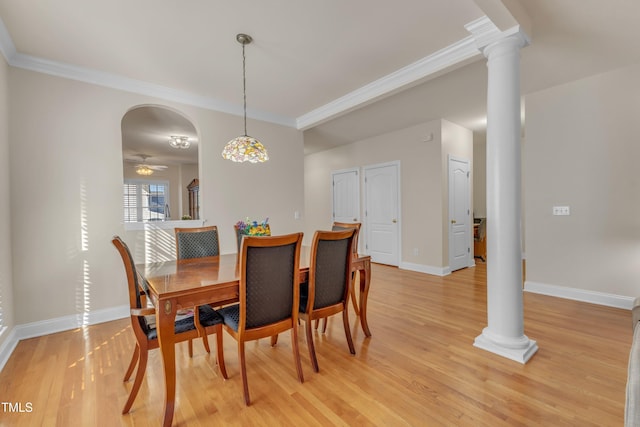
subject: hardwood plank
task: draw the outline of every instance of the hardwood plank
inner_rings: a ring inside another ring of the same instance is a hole
[[[230,378],[225,381],[218,375],[214,356],[206,354],[200,342],[194,343],[194,357],[189,359],[185,342],[177,346],[177,402],[174,425],[331,426],[533,426],[610,426],[623,424],[627,364],[631,341],[630,311],[525,293],[525,333],[538,342],[540,350],[525,366],[473,347],[473,341],[486,325],[486,263],[442,277],[434,276],[373,264],[368,316],[373,336],[366,339],[351,308],[349,315],[357,355],[350,355],[339,315],[329,319],[327,333],[314,332],[321,373],[312,373],[302,326],[298,329],[305,384],[297,382],[289,334],[283,334],[273,349],[267,339],[246,345],[248,378],[253,405],[244,406],[236,343],[224,335],[225,357]],[[0,401],[34,405],[32,413],[0,413],[0,426],[56,425],[61,426],[155,426],[161,422],[163,391],[161,360],[158,351],[151,351],[144,383],[129,415],[119,414],[132,384],[121,382],[135,344],[128,319],[124,319],[20,342],[0,375]]]

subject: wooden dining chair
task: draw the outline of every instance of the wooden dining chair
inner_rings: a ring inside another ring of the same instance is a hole
[[[294,361],[299,381],[304,381],[300,358],[297,333],[299,294],[299,267],[302,232],[281,236],[244,236],[242,243],[239,261],[239,303],[221,308],[219,311],[224,319],[224,329],[237,341],[245,404],[250,406],[250,398],[247,379],[245,351],[245,342],[267,337],[273,337],[280,333],[291,330],[291,337]],[[270,342],[275,345],[275,339]]]
[[[220,254],[219,243],[219,239],[217,226],[207,226],[205,227],[183,228],[175,228],[176,250],[178,260],[185,259],[200,258],[210,256],[216,256]]]
[[[352,252],[354,257],[358,257],[358,240],[359,234],[361,227],[361,223],[354,223],[334,222],[332,226],[332,231],[337,231],[353,229],[355,230],[353,246],[353,250]],[[350,290],[350,296],[352,304],[354,310],[356,315],[359,315],[360,312],[356,296],[355,288],[353,285]],[[323,325],[322,332],[326,332],[327,322],[326,317],[323,321]],[[315,328],[318,328],[320,319],[315,320]],[[352,280],[355,280],[355,271],[352,274]]]
[[[135,379],[122,413],[128,413],[139,391],[145,373],[148,357],[148,351],[160,347],[155,326],[155,309],[148,306],[146,298],[148,288],[143,280],[138,276],[130,250],[124,241],[119,236],[114,236],[112,242],[121,256],[126,272],[129,293],[131,325],[136,339],[136,344],[132,358],[124,377],[125,383],[129,380],[133,372],[137,368]],[[217,363],[222,377],[226,379],[227,375],[224,360],[222,338],[222,328],[223,318],[217,311],[208,306],[202,306],[195,310],[193,315],[177,320],[175,324],[175,343],[194,339],[198,337],[202,331],[206,334],[216,333],[217,357]],[[192,356],[191,349],[189,355]]]
[[[241,232],[239,227],[235,224],[233,225],[237,243],[237,251],[239,255],[241,247],[243,235]]]
[[[355,230],[351,228],[343,231],[316,231],[314,235],[311,250],[308,283],[301,286],[300,305],[300,319],[305,321],[306,340],[312,365],[315,372],[319,372],[319,368],[314,345],[311,322],[318,319],[325,319],[329,316],[342,313],[343,323],[349,349],[351,354],[355,354],[355,349],[352,338],[348,318],[348,302],[352,279],[351,266],[353,258],[352,254]]]
[[[174,229],[175,235],[176,253],[178,261],[187,260],[211,256],[217,256],[220,254],[219,245],[219,238],[217,226],[206,226],[204,227],[196,227],[186,228],[177,227]],[[200,331],[205,350],[210,354],[210,348],[208,340],[208,335]],[[192,339],[188,341],[190,356],[193,351],[193,346]]]

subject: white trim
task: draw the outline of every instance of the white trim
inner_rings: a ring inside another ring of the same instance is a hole
[[[158,221],[136,222],[127,222],[123,223],[126,231],[137,230],[172,229],[178,227],[203,227],[206,220],[170,220],[168,221]]]
[[[401,269],[423,273],[432,275],[441,276],[445,276],[451,274],[450,267],[438,267],[420,264],[415,263],[401,262],[399,268]]]
[[[485,328],[482,334],[475,338],[473,346],[515,361],[524,364],[537,352],[538,348],[537,342],[535,340],[531,340],[524,336],[522,340],[522,346],[514,348],[508,343],[495,342],[492,337],[488,328]]]
[[[296,118],[287,117],[265,111],[247,109],[247,116],[254,119],[303,130],[316,126],[338,116],[428,80],[455,66],[459,66],[481,57],[481,53],[478,48],[478,40],[491,40],[495,33],[495,27],[488,17],[484,16],[464,26],[473,34],[432,54],[368,84],[318,108]],[[48,60],[16,52],[14,43],[4,23],[0,18],[0,51],[11,66],[106,87],[158,98],[239,116],[243,114],[242,106],[220,100],[178,90],[167,87],[96,70]],[[522,32],[518,26],[503,33]]]
[[[344,114],[407,88],[424,82],[437,76],[439,72],[481,56],[481,52],[477,48],[475,36],[469,36],[434,53],[353,91],[297,118],[296,123],[298,130],[305,130],[318,125]]]
[[[17,345],[18,341],[14,328],[10,332],[6,339],[0,347],[0,372],[1,372],[9,358],[15,349]]]
[[[11,331],[9,335],[0,348],[0,371],[2,370],[20,340],[47,335],[59,332],[76,329],[82,327],[125,318],[129,315],[130,309],[128,305],[123,305],[104,309],[96,310],[82,314],[76,314],[15,326]]]
[[[567,299],[607,306],[631,310],[635,297],[630,297],[619,295],[568,287],[541,283],[529,281],[525,281],[524,291]]]
[[[44,59],[19,53],[15,53],[6,58],[10,66],[101,86],[177,102],[206,109],[240,116],[244,115],[242,107],[219,99],[207,97],[147,82],[96,70]],[[295,119],[264,111],[248,108],[246,116],[254,119],[290,127],[295,127]],[[0,39],[0,47],[7,45]],[[0,30],[0,38],[4,36]]]

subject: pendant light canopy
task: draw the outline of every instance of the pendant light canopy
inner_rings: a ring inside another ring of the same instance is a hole
[[[243,90],[244,112],[244,135],[235,138],[227,143],[223,150],[222,155],[223,159],[231,160],[235,162],[248,162],[252,163],[265,162],[269,159],[265,147],[256,139],[247,135],[246,102],[246,69],[245,46],[253,41],[249,35],[239,33],[236,37],[237,41],[242,45],[243,67]]]

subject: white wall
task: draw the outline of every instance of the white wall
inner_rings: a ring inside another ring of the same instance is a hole
[[[579,289],[584,293],[595,292],[596,299],[607,300],[600,293],[631,297],[640,296],[640,176],[638,166],[640,162],[640,146],[637,126],[640,107],[640,65],[636,65],[526,95],[526,141],[524,145],[524,169],[526,221],[527,289],[550,287],[554,293],[569,292],[567,288]],[[571,216],[552,216],[553,205],[570,206]]]
[[[447,227],[443,230],[443,217],[448,211],[446,184],[447,176],[447,157],[449,153],[467,158],[471,161],[473,154],[471,132],[445,120],[434,120],[429,122],[371,138],[333,149],[305,156],[305,189],[306,235],[311,236],[316,229],[328,229],[332,222],[331,171],[365,166],[399,160],[401,173],[401,195],[402,263],[427,269],[444,269],[448,263]],[[361,200],[364,196],[364,185],[361,181]],[[414,255],[413,248],[418,248],[419,255]],[[433,135],[433,140],[425,142],[429,135]]]
[[[0,309],[4,331],[0,325],[0,349],[7,338],[14,325],[14,313],[12,268],[11,261],[11,238],[10,189],[9,170],[10,166],[8,118],[9,87],[8,82],[8,65],[0,54]]]
[[[293,219],[293,210],[303,208],[303,152],[301,132],[281,126],[250,120],[248,126],[252,134],[260,137],[269,150],[272,161],[261,165],[234,164],[221,158],[220,153],[225,143],[243,130],[242,118],[19,69],[9,68],[9,117],[10,173],[12,196],[10,206],[11,215],[15,324],[21,325],[74,316],[83,321],[95,319],[97,314],[127,304],[124,270],[120,259],[110,241],[115,233],[125,237],[135,253],[146,253],[148,243],[145,232],[125,233],[122,218],[122,194],[123,170],[121,146],[121,118],[131,107],[143,104],[166,105],[183,113],[195,126],[199,133],[200,149],[202,214],[209,224],[216,224],[220,227],[223,250],[235,247],[232,223],[246,216],[269,216],[276,234],[301,230],[302,226]],[[5,197],[6,180],[0,180],[0,197]],[[8,227],[3,202],[1,227]],[[6,149],[6,142],[0,135],[0,150]],[[3,280],[10,280],[2,267]]]

